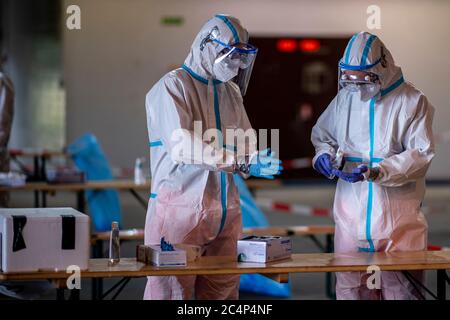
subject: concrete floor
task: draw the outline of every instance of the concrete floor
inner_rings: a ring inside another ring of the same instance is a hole
[[[427,210],[427,217],[429,224],[429,243],[435,245],[450,246],[450,203],[448,199],[450,192],[450,187],[440,186],[429,186],[424,206]],[[261,190],[256,193],[256,197],[267,197],[281,201],[324,207],[332,205],[334,190],[333,186],[301,186],[297,187],[285,187],[275,190]],[[309,274],[297,274],[291,275],[292,299],[328,299],[325,293],[325,274]],[[140,228],[144,226],[145,216],[145,211],[129,193],[122,193],[121,198],[124,215],[124,224],[126,228]],[[293,225],[332,224],[331,218],[323,217],[311,217],[295,216],[274,212],[266,212],[271,225]],[[117,299],[142,299],[146,279],[132,279]],[[294,253],[301,253],[318,252],[318,248],[310,239],[303,237],[294,237]],[[61,206],[75,206],[76,199],[74,194],[62,193],[48,199],[48,206],[56,207]],[[33,198],[31,193],[17,193],[12,195],[11,202],[11,207],[33,207]],[[135,243],[125,243],[122,248],[122,257],[131,257],[135,255]],[[91,283],[87,280],[82,280],[81,299],[90,299]],[[434,291],[436,287],[435,272],[430,270],[427,274],[427,285]],[[273,297],[251,294],[241,292],[240,299],[273,299]],[[56,293],[52,290],[39,297],[43,299],[54,299]],[[105,289],[116,283],[118,279],[113,280],[105,280],[104,285]],[[450,294],[449,288],[447,294]]]

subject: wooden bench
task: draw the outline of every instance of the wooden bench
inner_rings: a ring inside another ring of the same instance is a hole
[[[247,235],[262,235],[285,236],[298,236],[321,235],[334,235],[334,225],[312,225],[310,226],[281,226],[259,227],[244,228],[243,233]],[[124,241],[140,241],[144,239],[144,229],[128,229],[119,231],[120,239]],[[108,241],[110,236],[110,232],[96,232],[92,234],[91,239],[92,244],[94,244],[98,241]]]
[[[450,269],[450,251],[422,251],[420,252],[404,252],[350,253],[346,254],[332,253],[295,254],[289,259],[267,263],[247,263],[237,262],[235,257],[202,257],[184,267],[158,267],[137,262],[134,258],[121,259],[120,263],[114,266],[108,266],[108,259],[91,259],[87,270],[81,272],[81,278],[124,278],[104,294],[103,299],[116,288],[119,288],[113,298],[115,298],[131,278],[154,276],[212,275],[249,274],[262,274],[281,281],[286,281],[289,273],[341,272],[354,271],[367,272],[368,267],[376,265],[381,271],[402,271],[407,274],[412,270],[437,270],[437,291],[436,298],[446,300],[446,284],[450,283],[450,280],[446,273],[446,269]],[[48,279],[59,284],[59,291],[63,290],[66,281],[71,274],[61,271],[24,272],[20,273],[0,273],[0,280],[39,280]],[[79,290],[73,290],[75,298],[79,298]],[[60,294],[59,299],[65,296]]]

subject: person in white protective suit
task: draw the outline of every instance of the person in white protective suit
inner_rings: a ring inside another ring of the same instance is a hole
[[[434,155],[434,145],[432,127],[434,109],[425,96],[409,82],[405,82],[400,68],[396,66],[390,53],[378,37],[364,31],[351,37],[339,65],[339,92],[320,117],[312,131],[312,142],[316,150],[313,165],[315,169],[329,178],[339,177],[334,201],[335,239],[335,253],[364,252],[419,251],[427,249],[427,223],[420,209],[425,191],[425,175]],[[369,289],[366,282],[369,275],[364,272],[337,272],[336,294],[338,299],[423,299],[420,287],[411,283],[402,272],[382,272],[380,289]],[[423,281],[423,272],[415,271],[411,274],[417,281]],[[344,154],[344,163],[338,163],[336,153]]]
[[[204,256],[237,256],[237,241],[242,231],[239,195],[233,180],[233,173],[238,173],[245,177],[252,176],[271,178],[282,169],[280,163],[269,150],[257,151],[255,139],[245,139],[244,147],[228,139],[228,135],[220,135],[207,142],[202,136],[213,129],[223,131],[230,129],[252,130],[243,105],[243,99],[251,72],[257,49],[248,43],[248,33],[236,18],[224,15],[216,15],[203,26],[193,42],[190,52],[182,67],[168,73],[157,82],[146,96],[146,106],[151,162],[152,185],[145,227],[145,241],[147,245],[160,243],[161,237],[173,244],[188,244],[200,246]],[[239,275],[226,276],[189,276],[149,277],[143,299],[238,299]],[[237,136],[237,141],[243,141]]]

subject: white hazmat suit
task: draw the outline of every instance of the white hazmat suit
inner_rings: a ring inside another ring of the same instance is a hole
[[[224,46],[208,40],[213,29],[215,39],[225,44],[236,43],[244,43],[248,41],[248,33],[236,18],[222,15],[217,15],[208,21],[202,28],[193,42],[191,50],[182,67],[170,72],[157,82],[147,95],[146,100],[147,121],[151,152],[152,193],[150,197],[145,228],[145,244],[159,244],[161,237],[173,244],[181,243],[201,246],[204,256],[237,256],[236,250],[237,242],[242,230],[239,194],[233,180],[233,172],[237,172],[236,167],[237,161],[233,152],[227,153],[222,157],[200,155],[188,149],[177,153],[178,147],[190,145],[212,151],[212,145],[203,141],[201,135],[208,129],[224,130],[228,128],[248,130],[251,126],[244,108],[242,96],[238,86],[231,81],[223,82],[216,79],[228,80],[236,74],[225,68],[214,67],[214,62]],[[144,297],[146,299],[238,299],[239,276],[206,276],[156,277],[149,277]],[[218,140],[225,146],[229,143],[225,137]],[[254,150],[257,144],[254,140],[254,146],[249,146],[250,150]],[[179,132],[174,141],[173,132]],[[196,130],[195,126],[200,126],[200,133]]]
[[[425,191],[425,175],[434,155],[432,124],[434,109],[423,94],[411,84],[404,81],[401,69],[396,65],[390,53],[378,37],[365,32],[353,35],[349,42],[339,66],[344,70],[360,70],[373,73],[379,77],[380,89],[375,96],[365,101],[361,97],[361,91],[352,92],[345,89],[341,89],[317,122],[312,131],[312,142],[316,150],[313,164],[322,154],[327,153],[333,158],[339,148],[344,154],[345,165],[342,171],[350,172],[363,163],[379,175],[375,178],[353,183],[338,179],[334,203],[334,217],[336,226],[335,241],[335,252],[341,253],[358,252],[418,251],[427,249],[427,223],[420,209]],[[381,272],[381,290],[369,290],[366,283],[367,274],[357,272],[337,273],[337,282],[336,291],[338,299],[414,299],[420,297],[401,272]],[[422,272],[415,272],[416,278],[422,279]]]

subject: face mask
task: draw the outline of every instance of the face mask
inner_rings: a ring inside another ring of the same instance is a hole
[[[366,84],[362,85],[354,84],[348,84],[343,88],[353,93],[360,93],[361,100],[363,101],[367,101],[379,93],[381,87],[379,83],[376,83],[372,84]]]
[[[222,82],[227,82],[237,76],[241,64],[241,60],[239,59],[225,59],[217,63],[214,63],[213,68],[214,75],[216,79]]]
[[[370,99],[378,94],[380,90],[380,86],[381,87],[379,83],[374,83],[376,84],[370,84],[361,86],[360,90],[361,94],[361,100],[366,101],[370,100]]]

